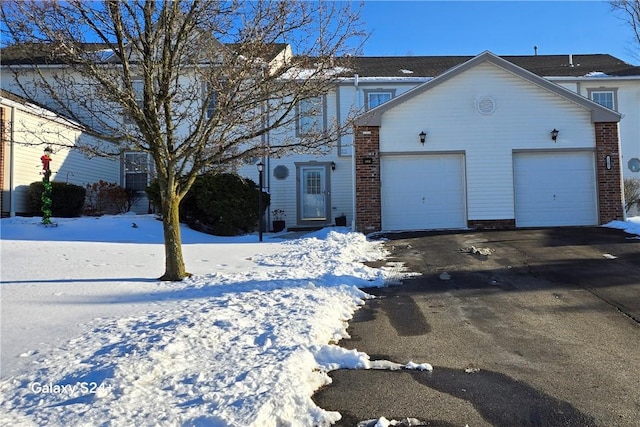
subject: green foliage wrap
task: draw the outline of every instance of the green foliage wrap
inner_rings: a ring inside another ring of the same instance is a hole
[[[77,217],[82,215],[83,211],[85,196],[85,188],[81,186],[57,182],[52,182],[48,183],[51,187],[50,202],[45,202],[45,183],[41,182],[35,182],[29,185],[29,201],[31,214],[38,216],[43,214],[44,205],[47,204],[50,209],[50,216],[59,217]]]
[[[180,219],[192,228],[215,235],[227,236],[248,233],[256,230],[258,223],[258,187],[255,182],[232,173],[199,175],[180,205]],[[157,181],[153,181],[146,191],[151,202],[157,206],[161,205],[159,186]],[[270,195],[263,192],[263,215],[270,202]]]

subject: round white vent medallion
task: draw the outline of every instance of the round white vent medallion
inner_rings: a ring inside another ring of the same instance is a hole
[[[496,108],[496,102],[492,97],[488,96],[483,96],[478,98],[476,102],[476,107],[478,112],[482,115],[491,115],[495,112]]]
[[[285,179],[287,178],[289,174],[289,170],[286,166],[282,165],[277,165],[273,170],[273,174],[276,179],[281,180]]]

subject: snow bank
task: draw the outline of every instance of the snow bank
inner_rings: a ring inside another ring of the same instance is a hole
[[[347,322],[368,296],[358,288],[384,285],[386,271],[365,266],[362,262],[386,256],[382,245],[345,229],[323,230],[301,239],[282,241],[270,238],[259,244],[255,235],[222,239],[182,229],[188,269],[197,275],[180,283],[160,282],[145,278],[160,275],[162,266],[161,223],[149,216],[116,216],[96,218],[56,219],[58,227],[39,227],[37,218],[2,219],[2,364],[0,416],[1,425],[189,425],[230,426],[326,425],[337,422],[341,415],[318,408],[310,398],[316,389],[330,381],[326,371],[341,367],[372,367],[367,355],[348,352],[333,344],[347,336]]]
[[[640,216],[636,217],[632,217],[627,219],[627,221],[612,221],[604,226],[611,228],[621,229],[630,234],[634,234],[640,236]]]

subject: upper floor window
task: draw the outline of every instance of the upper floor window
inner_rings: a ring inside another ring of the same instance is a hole
[[[132,80],[132,87],[134,99],[137,105],[142,110],[144,106],[144,81],[136,78],[136,79]],[[125,122],[132,123],[133,121],[132,117],[128,114],[125,114]]]
[[[125,183],[125,188],[137,191],[145,191],[150,181],[152,169],[152,163],[150,157],[147,153],[133,152],[125,153],[124,161]]]
[[[319,133],[323,131],[325,127],[324,118],[324,97],[313,97],[299,101],[297,108],[298,112],[297,131],[298,135],[301,135],[313,133]]]
[[[365,108],[368,110],[376,107],[392,99],[395,95],[395,90],[368,90],[364,89],[365,99]]]
[[[617,89],[588,89],[589,98],[595,102],[599,104],[612,110],[617,110]]]
[[[214,114],[216,107],[218,93],[216,90],[212,90],[210,84],[206,83],[203,89],[204,95],[204,100],[206,107],[206,117],[211,118]]]
[[[136,103],[138,107],[143,108],[144,100],[144,81],[142,80],[133,80],[132,82],[132,86],[135,98]]]

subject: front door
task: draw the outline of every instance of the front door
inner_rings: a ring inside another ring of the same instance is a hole
[[[300,225],[324,225],[330,222],[330,196],[328,174],[327,170],[329,165],[321,164],[307,164],[298,166],[298,221]]]

